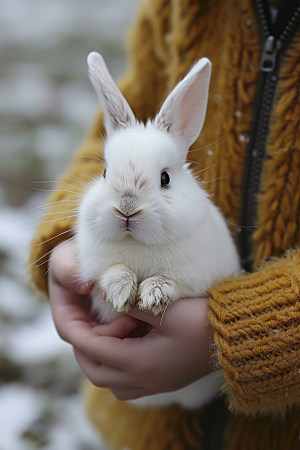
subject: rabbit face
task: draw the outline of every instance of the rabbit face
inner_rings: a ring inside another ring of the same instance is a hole
[[[149,123],[146,127],[142,125],[133,129],[128,128],[115,133],[107,139],[105,149],[105,157],[107,165],[104,176],[96,181],[82,200],[80,217],[84,217],[89,230],[95,237],[95,243],[99,239],[118,241],[128,238],[136,240],[148,245],[157,245],[164,244],[190,234],[197,226],[206,210],[208,201],[207,194],[201,189],[185,161],[178,144],[168,133],[155,129],[153,125]]]

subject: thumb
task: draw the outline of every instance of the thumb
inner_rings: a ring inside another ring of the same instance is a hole
[[[109,324],[100,325],[93,330],[100,336],[107,336],[114,337],[122,339],[129,336],[137,327],[140,322],[136,319],[127,315],[128,314],[122,314],[122,315]]]
[[[90,293],[94,284],[83,281],[80,275],[79,265],[77,261],[76,244],[72,239],[71,241],[67,241],[55,247],[51,254],[50,260],[51,262],[51,269],[49,273],[56,283],[71,291],[84,295]]]
[[[164,314],[154,315],[152,313],[148,312],[141,311],[137,306],[135,306],[131,308],[131,310],[126,314],[133,319],[137,319],[137,320],[145,323],[150,325],[155,328],[159,328],[161,326],[164,316]]]

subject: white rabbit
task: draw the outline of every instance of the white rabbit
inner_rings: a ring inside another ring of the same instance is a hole
[[[80,265],[85,278],[96,283],[92,297],[93,307],[102,322],[110,322],[120,313],[127,312],[135,302],[141,310],[157,315],[166,311],[168,305],[183,297],[204,297],[213,283],[237,272],[240,267],[237,251],[225,221],[217,207],[213,204],[189,168],[186,158],[190,146],[199,135],[205,118],[211,69],[211,62],[203,57],[168,96],[155,119],[144,124],[137,121],[130,107],[111,77],[101,56],[93,51],[88,57],[90,78],[97,92],[103,110],[106,133],[104,152],[106,168],[102,176],[92,182],[79,207],[77,230],[77,241]],[[203,382],[199,381],[175,393],[155,395],[154,403],[179,401],[185,407],[199,406],[203,392]],[[102,300],[101,291],[106,291],[106,303]],[[202,387],[199,393],[199,383]]]

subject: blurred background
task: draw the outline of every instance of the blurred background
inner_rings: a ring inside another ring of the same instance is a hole
[[[29,450],[34,449],[57,450],[105,450],[104,446],[85,419],[79,391],[82,376],[77,366],[70,346],[60,340],[54,328],[46,302],[38,301],[27,283],[26,264],[29,243],[46,202],[47,190],[52,189],[52,183],[65,168],[75,148],[79,145],[92,121],[97,107],[97,99],[87,75],[86,58],[90,51],[95,50],[102,53],[114,78],[118,79],[125,67],[124,48],[124,37],[141,0],[1,0],[0,5],[0,450]]]

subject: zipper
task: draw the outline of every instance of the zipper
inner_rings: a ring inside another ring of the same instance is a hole
[[[300,22],[300,5],[295,9],[283,29],[271,31],[263,0],[255,0],[256,7],[263,38],[263,46],[260,64],[261,75],[255,111],[255,119],[252,130],[251,137],[247,151],[245,166],[242,205],[242,212],[240,232],[240,254],[242,264],[245,270],[251,271],[252,267],[250,256],[252,248],[252,235],[255,228],[255,222],[257,211],[257,195],[259,191],[262,169],[265,158],[265,145],[268,135],[270,118],[272,110],[273,102],[278,80],[278,76],[281,60],[284,53]]]
[[[265,42],[260,63],[260,68],[262,72],[271,72],[275,71],[278,54],[282,46],[282,42],[278,39],[276,41],[276,39],[273,35],[269,35],[265,41]]]

